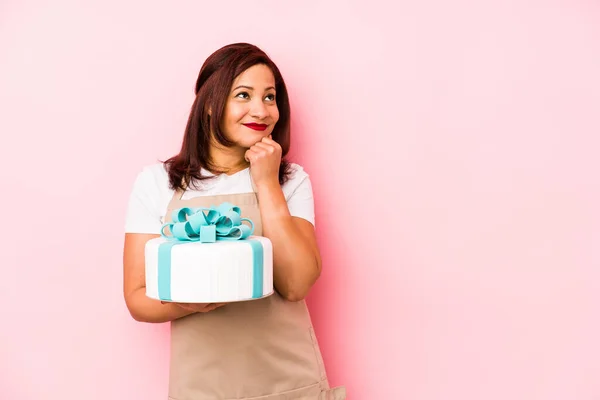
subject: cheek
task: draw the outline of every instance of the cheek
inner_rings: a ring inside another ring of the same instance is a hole
[[[243,118],[248,112],[247,108],[242,106],[237,106],[239,107],[234,107],[231,114],[232,118],[231,117],[232,122],[240,122]]]
[[[238,122],[247,112],[246,107],[244,105],[235,103],[234,101],[227,105],[225,117],[229,122]]]
[[[230,129],[235,129],[235,127],[243,118],[246,113],[242,107],[236,106],[232,106],[227,108],[226,112],[223,119],[225,121],[225,125]]]

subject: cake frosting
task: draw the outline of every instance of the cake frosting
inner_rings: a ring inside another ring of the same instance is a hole
[[[192,242],[175,242],[166,238],[156,238],[147,242],[145,250],[146,278],[146,295],[151,298],[166,301],[196,303],[229,302],[255,299],[267,296],[273,293],[273,269],[272,244],[268,238],[257,236],[251,236],[243,240],[235,241],[217,241],[212,243]],[[159,265],[159,252],[166,252],[170,246],[170,265]]]
[[[273,293],[273,251],[271,241],[265,237],[252,235],[253,229],[252,221],[240,217],[240,208],[228,203],[224,203],[217,207],[196,209],[186,208],[175,210],[172,214],[172,221],[163,225],[160,237],[149,240],[145,246],[145,265],[146,295],[154,299],[171,302],[204,303],[243,301],[262,298]]]

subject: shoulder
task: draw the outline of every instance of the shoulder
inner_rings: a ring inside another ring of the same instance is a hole
[[[136,181],[136,185],[142,186],[148,190],[164,191],[169,189],[169,179],[168,174],[163,163],[157,163],[143,166],[138,173]]]
[[[155,163],[149,165],[143,166],[138,175],[142,177],[149,181],[156,181],[156,183],[163,183],[164,181],[168,182],[168,174],[165,165],[162,163]]]
[[[148,165],[142,167],[135,180],[134,189],[137,193],[155,198],[156,201],[161,202],[173,192],[169,187],[169,179],[168,174],[163,163],[156,163]]]
[[[294,163],[289,163],[289,172],[287,181],[281,186],[285,189],[288,188],[289,189],[294,188],[301,184],[305,180],[309,178],[309,175],[302,165]]]
[[[161,220],[172,192],[169,188],[168,179],[168,175],[162,163],[143,166],[139,172],[138,172],[130,194],[126,217],[126,222],[125,226],[126,232],[133,233],[151,233],[155,234],[160,232]]]
[[[301,165],[294,163],[289,163],[289,171],[288,180],[282,185],[282,189],[286,198],[289,199],[298,189],[306,186],[310,187],[310,178],[308,172]]]
[[[282,187],[283,192],[287,202],[290,213],[293,216],[305,219],[314,225],[315,224],[314,205],[313,193],[309,175],[302,166],[295,164],[290,164],[290,171],[289,178]]]
[[[304,167],[296,163],[289,163],[289,170],[290,172],[288,181],[286,183],[292,182],[292,183],[297,181],[299,180],[303,180],[309,177],[309,175],[307,171],[306,171]]]

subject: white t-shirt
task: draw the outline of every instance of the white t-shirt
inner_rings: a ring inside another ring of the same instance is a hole
[[[130,196],[126,214],[125,233],[134,233],[160,234],[167,207],[175,191],[169,188],[168,173],[162,163],[157,163],[143,168],[135,180]],[[308,175],[301,166],[292,163],[289,179],[282,187],[283,192],[291,215],[305,219],[314,224],[314,203],[311,183]],[[199,190],[187,189],[181,199],[188,199],[201,196],[242,193],[253,192],[248,168],[231,175],[221,174],[216,176],[205,170],[201,171],[203,176],[213,176],[213,178],[200,182],[197,186]]]

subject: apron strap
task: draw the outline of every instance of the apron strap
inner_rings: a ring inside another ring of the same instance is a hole
[[[254,182],[252,178],[251,171],[251,167],[249,167],[248,170],[248,174],[252,189],[255,194],[259,193]]]
[[[171,209],[173,207],[171,207],[174,202],[181,200],[182,197],[185,191],[186,190],[184,189],[179,188],[175,190],[171,199],[168,204],[167,209]],[[182,178],[182,184],[185,189],[185,183],[185,182]]]
[[[171,207],[172,203],[176,202],[182,199],[184,192],[185,194],[186,186],[184,181],[182,181],[183,189],[179,188],[175,190],[171,199],[168,206],[168,210],[169,209],[173,208]],[[258,191],[256,186],[252,178],[250,167],[248,169],[248,175],[252,189],[252,193],[254,193],[258,203]]]

